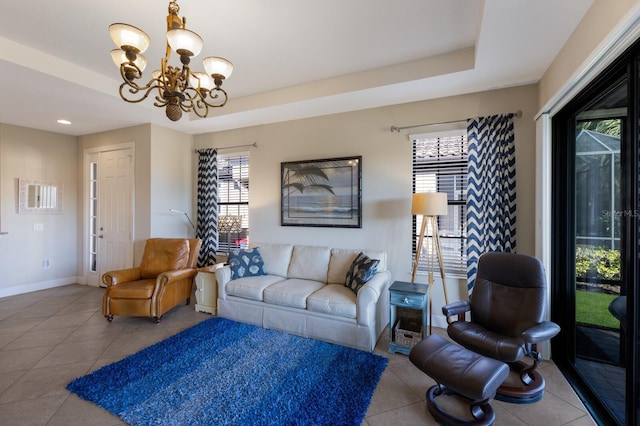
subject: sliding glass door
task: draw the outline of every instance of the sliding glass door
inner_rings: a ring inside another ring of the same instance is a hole
[[[638,137],[639,125],[637,100],[638,78],[636,62],[630,54],[612,66],[554,117],[553,166],[553,184],[552,319],[561,325],[563,331],[553,342],[553,358],[598,420],[604,424],[638,424],[638,388],[637,317],[639,240],[638,223]]]
[[[621,167],[620,163],[621,137],[627,112],[626,103],[627,86],[625,80],[614,83],[609,91],[579,112],[575,121],[575,241],[575,354],[574,365],[576,369],[610,412],[619,420],[624,420],[625,388],[625,373],[623,347],[620,331],[620,322],[608,309],[621,294],[626,294],[620,271],[622,223]]]

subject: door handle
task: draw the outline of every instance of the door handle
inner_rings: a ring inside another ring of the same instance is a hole
[[[103,235],[99,235],[98,238],[102,238],[100,239],[104,238]]]

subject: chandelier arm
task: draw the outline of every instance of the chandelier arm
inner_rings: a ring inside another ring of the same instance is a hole
[[[142,70],[130,59],[129,62],[125,62],[121,63],[119,68],[122,79],[126,82],[133,82],[134,80],[142,77]]]
[[[122,99],[128,102],[133,103],[138,103],[144,101],[148,97],[152,90],[158,86],[154,84],[155,79],[150,81],[143,87],[139,86],[134,82],[130,82],[126,81],[121,84],[119,88],[119,93]],[[124,90],[127,86],[129,94],[133,95],[137,95],[142,91],[142,95],[139,99],[131,98],[126,96]]]
[[[193,108],[193,112],[199,117],[202,118],[206,118],[208,114],[208,108],[205,104],[205,108],[203,111],[202,108]],[[203,112],[200,111],[202,110]]]
[[[190,82],[189,78],[194,77],[198,82],[198,87],[193,87],[191,84],[187,84],[183,92],[184,95],[190,99],[190,108],[187,112],[193,111],[199,118],[207,118],[209,107],[204,99],[206,96],[207,91],[200,88],[200,77],[194,74],[186,64],[184,67],[184,75],[186,83]]]
[[[170,102],[170,99],[168,98],[163,98],[160,96],[156,95],[155,100],[156,98],[156,100],[153,105],[157,107],[163,107],[167,106]]]
[[[182,100],[179,104],[180,108],[185,112],[191,112],[191,110],[195,108],[195,105],[192,96],[187,92],[182,92],[183,95],[185,99]]]
[[[206,118],[208,114],[209,107],[206,103],[202,102],[202,98],[198,98],[195,103],[194,106],[193,110],[196,115],[201,118]]]
[[[208,91],[208,95],[212,101],[219,98],[219,94],[213,92],[221,92],[224,98],[220,104],[216,104],[208,102],[205,96],[201,98],[204,103],[209,107],[213,108],[224,107],[228,99],[228,96],[226,91],[220,87],[215,87]]]
[[[155,79],[151,79],[145,86],[140,86],[134,80],[142,77],[142,72],[136,64],[131,61],[120,64],[120,71],[123,82],[119,88],[119,93],[122,99],[131,103],[138,103],[146,99],[152,90],[157,87],[159,81]],[[137,95],[141,92],[143,92],[142,96],[138,99],[126,97],[124,89],[126,86],[130,95]]]
[[[198,117],[202,118],[206,118],[208,114],[208,105],[205,103],[203,103],[203,96],[200,91],[190,86],[184,93],[185,97],[190,101],[188,103],[184,102],[185,106],[181,105],[181,106],[185,112],[189,112],[193,111]]]

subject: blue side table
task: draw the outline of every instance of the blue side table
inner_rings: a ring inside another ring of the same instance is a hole
[[[389,352],[394,353],[398,352],[408,355],[412,348],[426,336],[428,320],[428,285],[422,284],[416,284],[408,282],[395,281],[389,289],[390,295]]]

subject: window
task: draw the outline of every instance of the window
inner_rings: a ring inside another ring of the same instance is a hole
[[[443,192],[447,194],[449,208],[447,216],[439,216],[438,223],[445,270],[446,275],[466,277],[467,271],[466,232],[466,200],[468,151],[466,129],[459,130],[411,136],[413,144],[413,193],[430,192]],[[431,245],[429,240],[432,234],[431,229],[427,230],[418,271],[426,272]],[[412,251],[415,256],[423,216],[416,216],[413,221],[413,236]]]
[[[218,251],[224,253],[234,248],[242,248],[248,246],[249,232],[249,203],[248,199],[249,191],[249,153],[236,153],[218,156],[218,228],[219,238]]]
[[[98,214],[97,210],[98,200],[97,190],[98,186],[97,170],[98,164],[96,161],[91,161],[90,164],[89,189],[89,272],[97,272],[98,233]]]

